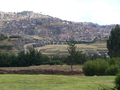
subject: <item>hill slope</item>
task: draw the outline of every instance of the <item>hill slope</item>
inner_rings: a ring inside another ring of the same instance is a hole
[[[60,44],[66,44],[65,41],[70,38],[68,37],[74,36],[75,40],[78,41],[83,42],[85,41],[90,42],[96,40],[103,39],[109,36],[109,34],[112,28],[116,26],[114,25],[107,25],[101,26],[97,24],[90,22],[73,22],[59,19],[59,18],[48,16],[50,15],[44,15],[39,13],[35,13],[31,11],[24,11],[22,12],[15,13],[9,12],[0,12],[0,33],[3,33],[7,35],[18,35],[22,37],[22,38],[15,40],[14,40],[13,44],[19,49],[17,50],[22,50],[39,47],[47,45]]]
[[[110,25],[100,26],[100,25],[89,22],[73,22],[59,19],[59,18],[52,17],[48,15],[44,15],[32,12],[33,11],[22,11],[24,12],[14,13],[9,12],[11,13],[0,12],[0,32],[2,32],[8,35],[36,35],[40,37],[51,37],[52,39],[63,40],[67,39],[71,36],[74,36],[77,41],[86,40],[91,41],[97,38],[98,39],[103,38],[108,36],[110,31],[115,25]]]

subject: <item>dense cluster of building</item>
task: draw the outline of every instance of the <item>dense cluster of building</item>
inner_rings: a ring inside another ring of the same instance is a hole
[[[70,38],[68,37],[74,36],[77,41],[92,41],[96,39],[100,39],[109,36],[110,30],[113,28],[111,27],[107,28],[107,26],[100,26],[97,24],[90,23],[84,22],[79,23],[73,22],[68,21],[59,19],[58,18],[54,18],[50,16],[46,15],[44,15],[32,12],[10,13],[6,13],[0,12],[0,19],[1,21],[4,25],[4,27],[0,27],[1,31],[8,35],[37,35],[41,37],[51,37],[55,39],[59,39],[60,41],[65,40]]]
[[[0,12],[0,32],[4,33],[8,35],[19,35],[21,36],[30,35],[34,36],[35,35],[43,38],[47,37],[50,39],[45,39],[41,40],[37,39],[25,39],[27,38],[17,40],[15,43],[16,44],[17,44],[20,50],[31,48],[40,47],[45,45],[58,44],[66,44],[66,40],[68,40],[72,35],[75,39],[75,40],[79,42],[80,41],[93,42],[91,41],[97,40],[108,37],[110,33],[111,29],[116,25],[108,25],[100,26],[100,25],[88,22],[74,22],[58,19],[60,18],[55,18],[48,15],[44,15],[40,13],[35,13],[31,11],[25,11],[21,12],[15,13],[8,12],[10,13]]]

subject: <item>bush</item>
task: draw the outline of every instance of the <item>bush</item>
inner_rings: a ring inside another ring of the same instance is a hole
[[[55,60],[47,62],[44,64],[55,65],[60,65],[64,64],[60,61],[58,60]]]
[[[111,67],[110,65],[106,71],[106,74],[109,75],[114,75],[118,74],[119,70],[119,67],[115,65],[111,65]]]
[[[118,90],[120,90],[120,74],[118,74],[115,79],[115,88]]]
[[[8,37],[5,35],[0,33],[0,41],[3,40],[7,39]]]
[[[96,59],[98,60],[87,61],[84,65],[82,69],[83,69],[84,74],[88,76],[99,75],[105,75],[105,72],[109,65],[108,64],[105,60],[104,60]]]
[[[105,60],[110,64],[108,65],[116,65],[120,66],[120,58],[110,58],[108,59]]]
[[[87,61],[84,65],[82,69],[83,69],[84,74],[90,76],[95,75],[95,64],[91,61]]]
[[[11,45],[0,45],[0,49],[11,50],[12,50],[13,46]]]
[[[11,67],[13,60],[16,59],[16,55],[12,54],[4,53],[0,53],[0,67]],[[16,64],[16,63],[15,62],[15,64]]]
[[[16,35],[13,35],[9,36],[9,38],[21,38],[21,36]]]

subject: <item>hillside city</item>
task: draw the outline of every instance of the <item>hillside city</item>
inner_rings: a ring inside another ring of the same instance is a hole
[[[108,38],[108,37],[110,34],[111,29],[115,27],[115,25],[103,25],[101,26],[97,24],[90,22],[75,22],[64,20],[62,20],[58,18],[47,15],[44,15],[40,13],[35,13],[31,11],[24,11],[22,12],[4,12],[0,12],[0,32],[6,35],[17,35],[22,37],[22,39],[15,40],[14,43],[17,46],[19,51],[28,49],[33,48],[39,47],[47,45],[53,45],[58,44],[56,45],[62,44],[66,44],[66,40],[67,40],[72,36],[74,37],[77,42],[92,42],[103,39]],[[106,53],[108,51],[103,51],[103,53]]]
[[[37,13],[35,13],[31,11],[25,11],[18,13],[14,13],[8,12],[10,13],[0,12],[0,22],[2,25],[0,27],[0,31],[8,35],[36,35],[40,37],[51,37],[53,39],[57,39],[62,41],[69,38],[71,36],[75,36],[73,37],[77,40],[75,41],[93,41],[95,39],[99,39],[104,38],[109,36],[111,29],[116,25],[108,25],[100,26],[100,25],[89,22],[73,22],[59,19],[59,18],[52,17],[48,15],[44,15]]]

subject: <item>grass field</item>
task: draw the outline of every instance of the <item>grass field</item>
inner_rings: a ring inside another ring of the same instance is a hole
[[[35,75],[27,75],[11,74],[3,74],[5,75],[0,75],[0,90],[103,90],[103,87],[106,90],[111,90],[113,89],[110,89],[114,87],[114,83],[113,82],[115,77],[113,76],[94,76],[90,77],[82,76],[77,77],[75,76],[70,76],[54,75],[39,75],[41,74]]]

